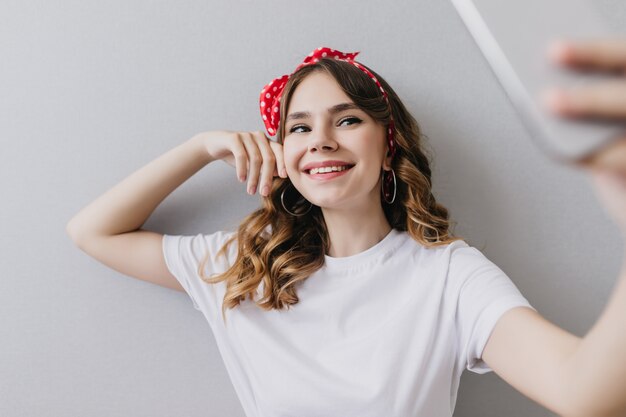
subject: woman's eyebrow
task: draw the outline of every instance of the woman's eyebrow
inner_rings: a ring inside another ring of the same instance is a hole
[[[354,109],[360,109],[356,104],[352,103],[341,103],[328,108],[327,111],[332,115],[341,112],[345,110]],[[311,112],[302,111],[304,112],[295,112],[288,115],[285,122],[292,120],[299,119],[311,118]]]

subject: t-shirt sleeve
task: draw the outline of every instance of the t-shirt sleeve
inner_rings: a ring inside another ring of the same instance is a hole
[[[496,265],[487,258],[482,252],[462,241],[456,241],[451,244],[449,271],[449,279],[453,281],[457,300],[455,320],[459,343],[459,360],[464,362],[467,370],[480,374],[493,371],[482,359],[482,353],[489,338],[498,320],[504,313],[513,308],[523,306],[536,310],[521,293],[508,276]]]
[[[162,246],[165,262],[170,272],[174,275],[191,299],[194,308],[203,312],[207,318],[218,317],[221,313],[222,302],[224,294],[225,282],[221,281],[215,284],[211,284],[204,281],[200,278],[199,268],[206,255],[207,257],[203,271],[205,276],[209,277],[226,271],[233,262],[236,249],[236,241],[230,244],[226,253],[228,257],[216,256],[223,245],[235,232],[219,231],[211,234],[181,235],[163,235]]]

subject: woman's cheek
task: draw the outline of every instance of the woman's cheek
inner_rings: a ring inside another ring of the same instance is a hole
[[[298,173],[298,160],[296,156],[296,151],[292,145],[285,143],[283,146],[283,150],[284,160],[287,172],[289,176],[291,176]]]

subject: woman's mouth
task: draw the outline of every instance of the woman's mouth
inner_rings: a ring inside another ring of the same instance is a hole
[[[332,179],[343,175],[347,173],[354,165],[344,165],[342,166],[334,166],[314,168],[304,172],[312,179],[321,180]]]

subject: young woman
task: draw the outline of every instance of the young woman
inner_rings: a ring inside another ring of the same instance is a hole
[[[204,131],[140,169],[78,213],[68,225],[68,232],[83,251],[126,275],[187,292],[210,325],[236,391],[248,416],[452,416],[462,370],[484,373],[493,370],[520,392],[558,414],[568,416],[619,416],[626,408],[626,269],[602,317],[585,338],[579,338],[544,319],[519,292],[507,275],[481,253],[451,233],[447,210],[432,195],[431,173],[419,126],[384,78],[355,60],[356,54],[318,47],[292,73],[273,80],[261,91],[260,111],[268,133],[278,140],[269,140],[263,132]],[[186,236],[163,235],[139,228],[167,195],[207,164],[220,159],[235,167],[240,181],[247,181],[250,195],[260,190],[263,206],[244,219],[238,230]],[[616,175],[603,176],[599,167],[625,167],[623,145],[619,144],[585,162],[594,176],[600,196],[625,232],[626,189]],[[614,48],[603,48],[603,62],[626,61]],[[612,111],[626,116],[626,106],[613,100]],[[565,102],[561,97],[553,108],[565,112]]]

